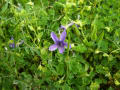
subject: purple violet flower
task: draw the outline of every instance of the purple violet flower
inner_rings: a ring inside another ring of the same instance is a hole
[[[57,49],[58,47],[59,52],[62,53],[64,52],[64,47],[66,46],[67,48],[67,43],[65,42],[64,41],[66,37],[66,30],[65,30],[61,33],[60,38],[59,40],[58,38],[53,31],[52,33],[51,31],[51,37],[53,40],[55,44],[51,45],[49,48],[50,51],[53,51]],[[71,47],[71,46],[70,45],[70,47]]]
[[[11,48],[15,48],[15,44],[14,43],[10,43],[9,46]]]
[[[15,48],[14,38],[12,36],[10,40],[11,40],[11,43],[9,45],[10,48]]]

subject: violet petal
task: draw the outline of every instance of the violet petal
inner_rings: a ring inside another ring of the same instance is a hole
[[[65,42],[64,41],[64,46],[68,47],[67,46],[69,45]]]
[[[61,24],[60,28],[66,30],[66,27],[62,25]]]
[[[59,47],[55,44],[54,44],[50,46],[49,49],[51,51],[53,51],[57,49]]]
[[[12,36],[10,40],[14,40],[14,38]]]
[[[57,43],[58,39],[54,32],[51,32],[51,37],[55,43],[56,41]]]
[[[59,40],[64,41],[66,37],[66,30],[65,30],[61,33],[60,38],[61,39]]]
[[[75,24],[77,28],[81,27],[77,24]]]
[[[10,43],[9,46],[11,48],[15,48],[15,44],[14,43]]]
[[[60,53],[63,53],[64,51],[64,47],[58,47]]]
[[[74,23],[72,21],[69,25],[68,23],[68,27],[72,26]]]
[[[67,48],[68,46],[68,45],[65,41],[64,44]],[[71,45],[69,45],[69,48],[71,48]]]

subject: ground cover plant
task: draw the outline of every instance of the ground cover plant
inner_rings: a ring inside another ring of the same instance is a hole
[[[120,0],[0,0],[0,90],[120,90],[120,6]]]

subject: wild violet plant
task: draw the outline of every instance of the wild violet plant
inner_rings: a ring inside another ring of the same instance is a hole
[[[64,31],[61,33],[60,38],[57,37],[54,32],[51,32],[51,37],[53,40],[55,44],[51,45],[49,48],[50,51],[53,51],[57,49],[58,47],[59,52],[62,53],[64,52],[65,48],[63,48],[68,46],[69,45],[65,42],[64,41],[66,37],[66,29],[64,27]],[[71,46],[70,47],[71,49]]]
[[[0,88],[6,90],[21,90],[25,89],[36,90],[51,90],[56,89],[65,90],[69,88],[71,90],[81,90],[79,89],[88,90],[120,90],[120,42],[119,44],[120,38],[120,29],[119,25],[120,19],[119,20],[120,14],[119,15],[120,4],[119,0],[74,0],[8,0],[0,0],[0,61]],[[61,33],[53,31],[56,35],[60,35],[65,29],[67,33],[64,42],[67,42],[69,47],[69,42],[72,47],[72,51],[65,47],[64,53],[60,55],[59,54],[55,55],[50,52],[46,52],[49,42],[54,45],[54,42],[47,40],[51,38],[46,32],[50,32],[50,28],[54,29],[61,23],[69,22],[70,19],[72,21],[66,24],[57,30]],[[12,35],[15,40],[10,40]],[[23,44],[22,37],[25,41],[23,46]],[[80,25],[80,28],[77,27],[76,24]],[[15,46],[15,48],[10,48],[9,45],[13,47]]]

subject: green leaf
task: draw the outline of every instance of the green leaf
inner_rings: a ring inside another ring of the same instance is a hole
[[[72,26],[75,28],[74,31],[77,36],[80,37],[80,32],[78,28],[74,25]]]
[[[98,14],[97,14],[94,19],[91,25],[92,28],[91,37],[92,40],[95,41],[97,40],[97,28],[98,18]]]
[[[41,38],[43,34],[43,32],[39,32],[41,33],[38,33],[37,38],[40,43]]]
[[[114,90],[114,88],[110,86],[108,89],[109,90]]]
[[[25,50],[28,55],[29,53],[29,48],[25,47]]]
[[[97,28],[98,27],[94,26],[91,34],[91,38],[94,42],[95,41],[97,40]]]
[[[8,3],[4,3],[6,4],[2,7],[2,9],[1,13],[3,13],[7,10],[8,6]]]
[[[108,49],[108,41],[104,40],[100,41],[96,44],[98,44],[98,49],[102,51],[107,51]]]
[[[104,31],[100,34],[99,39],[98,41],[102,41],[104,36]]]
[[[35,55],[33,48],[30,48],[30,50],[33,56],[34,55]]]
[[[2,29],[0,27],[0,37],[1,35],[4,39],[4,35]]]
[[[98,90],[100,86],[97,82],[92,83],[94,82],[92,82],[90,86],[90,90]]]
[[[33,26],[29,25],[28,26],[30,30],[35,32],[35,28],[34,30]]]
[[[57,71],[59,75],[63,75],[64,73],[64,66],[65,68],[64,63],[59,63],[57,67]]]
[[[67,84],[65,84],[62,88],[62,90],[71,90],[70,86]]]
[[[87,51],[87,47],[83,44],[79,44],[79,45],[74,47],[73,50],[74,50],[81,53],[85,53]]]

